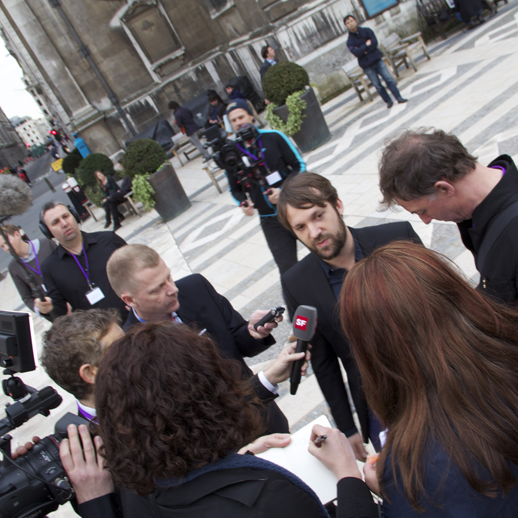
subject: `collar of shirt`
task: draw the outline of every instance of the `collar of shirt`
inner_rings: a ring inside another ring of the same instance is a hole
[[[175,323],[183,323],[179,316],[178,316],[176,312],[172,312],[171,317],[172,321]],[[139,316],[134,308],[132,308],[133,313],[135,317],[138,321],[142,323],[146,323],[146,321]]]
[[[79,400],[76,401],[78,408],[79,412],[83,415],[82,416],[91,421],[95,419],[96,417],[96,412],[95,408],[92,408],[82,404]]]
[[[83,238],[83,242],[84,250],[88,250],[89,246],[89,245],[94,244],[98,242],[97,237],[89,233],[81,232]],[[59,245],[58,250],[58,254],[61,259],[67,254],[72,255],[61,245]]]
[[[266,61],[268,61],[272,66],[276,64],[276,61],[274,60],[266,59]]]
[[[34,253],[35,251],[36,255],[39,253],[40,247],[40,243],[39,239],[36,239],[29,242],[29,251],[27,256],[22,258],[25,262],[29,262],[35,259],[35,255]],[[32,246],[30,245],[32,242]],[[33,248],[34,246],[34,250],[33,252]]]
[[[347,270],[343,268],[338,268],[334,269],[327,263],[323,260],[319,258],[320,263],[325,273],[327,279],[335,297],[338,301],[341,288],[347,272]],[[349,228],[355,244],[355,262],[359,261],[365,257],[353,229]]]

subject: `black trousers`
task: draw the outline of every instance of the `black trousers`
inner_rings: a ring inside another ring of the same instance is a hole
[[[120,223],[121,214],[118,209],[118,206],[126,201],[124,197],[125,194],[119,191],[109,196],[107,200],[109,204],[111,214],[114,222],[114,226],[118,226]]]
[[[262,229],[267,241],[267,243],[276,263],[281,275],[291,268],[297,261],[297,240],[294,234],[281,225],[276,216],[260,217]]]

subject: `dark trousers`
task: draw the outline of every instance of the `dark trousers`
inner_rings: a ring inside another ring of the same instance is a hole
[[[125,193],[118,191],[109,196],[107,200],[109,204],[110,210],[113,220],[114,226],[118,226],[120,223],[121,214],[118,209],[118,206],[126,201],[124,197]]]
[[[397,101],[401,100],[402,97],[395,82],[382,59],[381,59],[369,67],[363,69],[371,82],[375,87],[378,93],[387,104],[390,104],[392,101],[387,91],[381,83],[380,77],[384,80],[387,86]]]
[[[276,216],[260,217],[261,226],[267,241],[267,243],[276,263],[281,275],[291,268],[297,261],[297,251],[296,238],[294,234],[281,225]]]

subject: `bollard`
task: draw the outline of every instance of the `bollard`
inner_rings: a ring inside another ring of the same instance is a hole
[[[44,179],[48,186],[51,191],[52,192],[56,192],[55,188],[54,188],[50,182],[47,177],[44,177]]]

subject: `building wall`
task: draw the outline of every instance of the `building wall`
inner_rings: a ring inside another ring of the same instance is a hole
[[[1,108],[0,109],[0,168],[18,165],[19,160],[23,162],[27,155],[26,146],[22,141],[9,120]]]
[[[45,143],[49,135],[48,123],[43,119],[37,119],[27,118],[25,121],[14,127],[16,131],[24,143],[33,146],[43,144]]]
[[[78,130],[92,150],[110,155],[121,149],[131,134],[128,122],[137,133],[159,120],[172,118],[167,106],[172,98],[182,103],[210,88],[224,96],[224,84],[237,75],[247,75],[257,91],[261,93],[259,71],[261,62],[260,49],[267,42],[276,49],[279,58],[298,62],[307,68],[311,79],[324,96],[343,88],[345,78],[338,68],[351,57],[345,47],[343,16],[352,11],[361,19],[362,13],[357,0],[154,0],[140,1],[106,0],[95,2],[60,1],[63,15],[46,0],[5,0],[0,3],[0,24],[31,84],[53,115],[57,115],[70,132]],[[407,0],[377,21],[370,21],[377,33],[387,33],[398,25],[405,25],[413,16],[414,2]],[[126,112],[128,121],[124,121],[115,107],[117,99]]]

